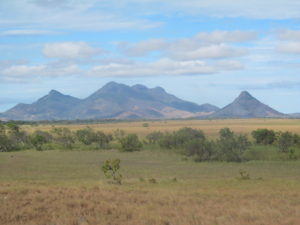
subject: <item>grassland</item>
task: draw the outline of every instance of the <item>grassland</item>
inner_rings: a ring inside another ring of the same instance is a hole
[[[119,225],[171,225],[300,225],[300,160],[292,161],[252,161],[240,163],[230,163],[214,162],[196,163],[172,152],[147,149],[140,152],[122,153],[115,150],[80,151],[62,151],[58,150],[44,151],[25,151],[4,153],[0,153],[0,225],[100,225],[104,224]],[[300,120],[265,120],[228,120],[206,121],[148,121],[149,127],[144,127],[143,122],[119,123],[91,125],[91,127],[107,132],[120,129],[143,136],[152,131],[172,131],[186,126],[201,129],[214,138],[220,128],[229,127],[233,130],[240,133],[248,133],[256,128],[263,127],[279,130],[288,130],[300,134]],[[108,182],[101,171],[101,165],[105,159],[121,158],[121,172],[124,178],[121,186]],[[242,170],[250,173],[250,179],[244,181],[238,173]],[[51,126],[44,125],[37,127],[22,127],[26,129],[51,129]],[[78,129],[87,125],[70,125],[70,129]],[[155,179],[157,183],[151,183],[148,179]]]
[[[156,121],[140,121],[108,123],[98,124],[93,124],[87,125],[96,130],[100,130],[106,133],[111,133],[117,129],[121,129],[128,133],[137,133],[142,137],[154,131],[166,131],[170,132],[185,127],[189,127],[203,130],[208,136],[213,138],[217,136],[220,129],[225,127],[229,128],[235,132],[239,133],[248,134],[252,131],[259,128],[265,128],[272,129],[276,131],[289,131],[295,133],[300,134],[300,119],[227,119],[221,120],[178,120]],[[29,131],[33,131],[38,129],[47,131],[51,129],[53,125],[45,125],[35,126],[25,125],[24,128]],[[83,128],[87,126],[86,124],[75,124],[73,125],[67,125],[71,130],[75,130]],[[55,125],[58,127],[65,127],[67,126],[62,124],[63,125]],[[149,125],[144,127],[145,122]]]

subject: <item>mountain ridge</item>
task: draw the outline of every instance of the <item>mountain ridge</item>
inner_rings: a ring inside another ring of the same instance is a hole
[[[105,85],[84,99],[80,99],[67,95],[65,95],[56,90],[52,90],[47,94],[31,104],[19,104],[3,113],[2,115],[8,119],[17,120],[60,120],[91,119],[110,119],[114,118],[119,119],[137,118],[159,119],[164,118],[168,119],[179,118],[185,118],[210,114],[218,110],[218,107],[208,104],[198,105],[198,104],[183,100],[175,96],[168,93],[161,87],[149,88],[143,85],[138,84],[131,86],[114,82],[110,82]]]

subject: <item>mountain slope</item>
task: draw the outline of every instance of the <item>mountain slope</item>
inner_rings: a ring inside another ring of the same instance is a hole
[[[257,118],[278,117],[283,117],[286,115],[282,113],[281,113],[262,103],[251,95],[246,91],[243,91],[232,103],[228,105],[211,115],[210,118]]]
[[[300,113],[291,113],[293,114],[288,114],[289,117],[294,118],[300,118]]]
[[[102,119],[111,118],[122,119],[151,118],[187,118],[205,114],[206,115],[215,112],[219,108],[209,104],[200,105],[190,102],[182,100],[173,95],[169,94],[163,89],[159,87],[153,88],[148,88],[142,85],[135,85],[131,87],[126,85],[114,82],[110,82],[88,97],[82,100],[63,94],[53,90],[47,95],[32,104],[19,104],[3,114],[4,118],[16,120],[55,120],[94,119]]]
[[[41,98],[35,102],[31,104],[19,104],[4,113],[3,116],[13,120],[53,120],[68,119],[69,115],[68,114],[71,108],[79,103],[80,99],[67,95],[64,95],[57,91],[51,90],[48,95]]]
[[[182,100],[174,96],[169,94],[159,87],[155,88],[148,88],[142,85],[135,85],[131,87],[123,84],[119,84],[115,82],[110,82],[90,96],[85,99],[76,107],[72,111],[72,117],[77,118],[88,118],[92,119],[97,118],[116,118],[120,119],[129,118],[180,118],[193,117],[195,113],[202,112],[209,112],[216,111],[217,107],[204,105],[204,106]]]

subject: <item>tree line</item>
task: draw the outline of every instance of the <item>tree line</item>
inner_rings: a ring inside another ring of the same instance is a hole
[[[0,152],[5,152],[30,149],[35,149],[39,151],[45,150],[58,149],[78,150],[117,149],[126,152],[138,151],[143,148],[160,149],[164,149],[182,154],[186,157],[192,158],[196,161],[216,161],[239,162],[246,160],[245,153],[255,146],[271,146],[277,149],[279,153],[287,155],[291,159],[295,159],[299,156],[300,148],[300,139],[299,135],[289,132],[277,132],[267,129],[259,129],[255,130],[251,133],[252,139],[243,134],[237,134],[228,128],[224,128],[220,130],[217,138],[213,140],[206,137],[205,133],[201,130],[185,127],[173,132],[162,132],[158,131],[150,133],[143,139],[139,138],[137,134],[127,134],[122,130],[117,129],[112,134],[106,134],[101,131],[96,131],[89,127],[72,131],[65,127],[55,127],[54,125],[50,131],[35,130],[32,134],[21,129],[19,125],[11,122],[9,123],[0,123]]]

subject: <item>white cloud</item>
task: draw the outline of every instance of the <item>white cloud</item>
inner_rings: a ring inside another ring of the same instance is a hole
[[[143,41],[142,41],[135,44],[121,43],[120,46],[121,50],[125,52],[124,53],[130,56],[144,56],[151,52],[156,51],[160,51],[164,49],[168,46],[168,44],[165,40],[161,39],[151,39]]]
[[[281,30],[277,31],[277,35],[279,38],[279,39],[283,40],[300,41],[300,30],[290,30],[286,29],[288,30]]]
[[[100,2],[93,0],[66,0],[62,1],[54,0],[25,0],[27,1],[12,0],[8,1],[0,1],[0,27],[10,29],[15,26],[19,29],[26,29],[30,27],[36,30],[42,29],[59,30],[65,29],[70,30],[81,30],[98,31],[120,29],[146,29],[158,26],[161,24],[144,19],[136,18],[130,15],[114,11],[114,3],[110,3],[105,0]]]
[[[169,41],[162,39],[151,39],[135,43],[121,43],[119,47],[121,48],[122,52],[129,56],[144,56],[152,52],[159,52],[166,56],[171,58],[184,60],[205,59],[213,59],[235,57],[242,56],[248,53],[246,48],[231,46],[225,43],[232,43],[230,44],[252,41],[256,39],[256,33],[248,31],[214,31],[212,32],[201,32],[195,37],[180,39]]]
[[[46,29],[54,30],[56,29],[100,31],[107,30],[118,29],[147,29],[163,25],[157,21],[161,17],[157,16],[156,21],[145,18],[154,14],[159,15],[166,15],[191,14],[197,17],[209,16],[212,17],[228,17],[243,18],[268,19],[283,19],[300,18],[300,3],[296,0],[251,0],[212,0],[208,1],[190,0],[166,0],[162,1],[156,0],[125,0],[121,1],[113,0],[49,0],[9,0],[0,2],[0,27],[6,29],[10,29],[14,27],[20,29],[25,29],[32,28],[33,30]]]
[[[298,42],[290,42],[282,43],[277,46],[277,50],[282,53],[299,54],[300,54],[300,41]]]
[[[3,70],[2,71],[1,73],[5,76],[10,77],[8,76],[17,77],[26,76],[30,76],[43,73],[44,69],[45,71],[45,66],[43,65],[34,66],[22,65],[13,65]]]
[[[201,32],[197,34],[196,38],[199,40],[207,42],[218,43],[225,43],[229,42],[234,43],[243,42],[247,42],[252,41],[257,39],[257,33],[253,31],[238,31],[240,30],[232,31],[225,31],[215,30],[217,31],[209,32]]]
[[[225,61],[217,63],[208,63],[204,61],[199,60],[179,61],[173,60],[166,58],[164,58],[154,62],[149,62],[129,64],[119,64],[115,63],[104,65],[96,66],[91,69],[88,74],[90,76],[111,77],[116,77],[149,76],[168,76],[191,75],[202,75],[213,74],[218,73],[224,71],[242,69],[242,65],[238,62],[229,61],[227,62]]]
[[[29,65],[23,64],[25,65],[12,65],[5,68],[0,72],[0,80],[2,80],[10,82],[25,82],[29,80],[42,78],[45,77],[51,77],[64,76],[77,75],[82,73],[81,69],[76,65],[74,64],[62,65],[54,67],[50,64],[50,65],[45,64],[37,65]]]
[[[2,31],[0,32],[0,36],[19,36],[40,35],[48,35],[59,34],[59,32],[57,32],[46,30],[27,30],[23,29],[25,30],[10,30]]]
[[[218,45],[210,45],[204,46],[197,48],[194,50],[186,51],[182,51],[173,47],[171,51],[170,52],[171,57],[174,58],[184,60],[206,59],[219,59],[226,58],[243,56],[247,54],[247,50],[243,48],[239,48],[225,45],[226,44],[220,44]]]
[[[67,59],[86,58],[91,57],[98,54],[104,51],[98,48],[94,48],[89,45],[85,42],[81,41],[82,42],[70,42],[50,43],[46,44],[43,50],[43,54],[47,57],[52,58],[63,58]]]

